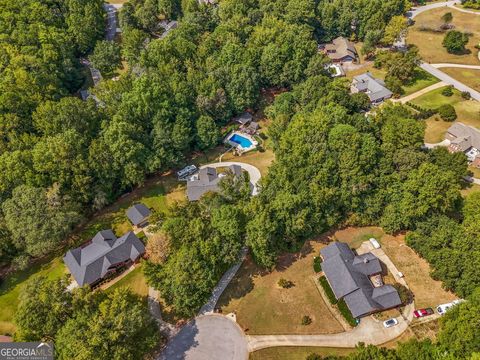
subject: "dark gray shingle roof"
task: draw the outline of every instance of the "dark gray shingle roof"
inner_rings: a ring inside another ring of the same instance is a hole
[[[218,175],[217,170],[211,167],[206,167],[200,169],[197,176],[192,180],[187,181],[187,196],[190,201],[196,201],[200,199],[205,193],[210,192],[215,192],[219,191],[219,183],[221,179]],[[242,173],[242,168],[238,165],[230,165],[229,170],[238,178]]]
[[[139,203],[141,204],[136,204],[130,207],[127,211],[127,216],[132,223],[132,224],[136,226],[144,221],[150,216],[151,212],[148,207],[143,204]]]
[[[323,260],[322,269],[337,299],[343,298],[355,318],[379,310],[386,309],[400,305],[401,303],[398,293],[392,285],[384,285],[375,289],[369,278],[372,275],[379,274],[382,270],[382,266],[378,258],[371,253],[368,253],[356,256],[346,243],[335,242],[320,250]]]
[[[142,242],[137,238],[133,232],[129,232],[117,239],[111,230],[104,230],[97,233],[90,244],[82,248],[76,248],[68,251],[63,259],[77,283],[81,286],[94,283],[105,276],[111,266],[122,263],[128,260],[135,261],[145,252],[145,248]]]

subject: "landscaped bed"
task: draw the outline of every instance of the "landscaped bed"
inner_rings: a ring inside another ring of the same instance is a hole
[[[461,122],[467,125],[471,125],[480,129],[480,103],[476,101],[463,99],[460,92],[454,89],[453,91],[453,95],[449,97],[442,95],[442,92],[445,87],[443,87],[429,92],[411,101],[414,104],[427,109],[436,109],[442,105],[446,104],[450,104],[454,107],[457,114],[457,122]],[[454,123],[441,120],[438,115],[434,115],[434,116],[426,120],[425,142],[430,143],[436,143],[444,140],[446,131]]]

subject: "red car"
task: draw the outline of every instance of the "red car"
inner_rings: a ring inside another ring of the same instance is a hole
[[[419,309],[414,311],[413,313],[415,317],[415,318],[419,318],[427,316],[434,314],[434,310],[431,308],[427,308],[425,309]]]

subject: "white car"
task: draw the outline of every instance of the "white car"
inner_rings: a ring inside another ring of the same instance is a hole
[[[374,238],[370,238],[369,240],[371,244],[375,249],[379,249],[381,247],[378,241]]]
[[[460,300],[454,300],[453,302],[439,305],[436,309],[437,311],[440,315],[444,315],[449,309],[458,304],[464,301],[463,299],[458,299]]]
[[[386,328],[388,328],[392,327],[396,325],[398,325],[398,320],[394,318],[390,318],[392,319],[389,319],[383,322],[383,326]]]

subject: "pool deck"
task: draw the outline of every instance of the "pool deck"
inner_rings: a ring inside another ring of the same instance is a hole
[[[258,142],[251,136],[250,135],[243,132],[237,130],[232,132],[228,135],[226,137],[224,141],[224,143],[228,144],[235,148],[242,153],[245,153],[249,151],[254,150],[258,146]],[[250,141],[252,144],[250,147],[246,148],[244,147],[240,144],[230,140],[234,135],[236,135],[244,138]]]

